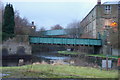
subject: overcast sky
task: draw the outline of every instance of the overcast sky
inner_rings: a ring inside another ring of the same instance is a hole
[[[53,25],[59,24],[64,27],[68,26],[66,25],[68,24],[75,20],[79,21],[83,19],[89,12],[97,3],[97,0],[2,0],[4,3],[5,5],[7,2],[13,4],[14,9],[19,11],[21,17],[26,17],[30,22],[34,21],[38,31],[41,27],[45,27],[46,29],[50,29],[50,27],[55,26]],[[107,1],[120,1],[118,0],[101,0],[102,2],[103,3]]]

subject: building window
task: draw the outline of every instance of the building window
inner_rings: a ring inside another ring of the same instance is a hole
[[[110,14],[111,12],[111,6],[110,5],[106,5],[105,8],[105,14]]]
[[[104,22],[106,30],[107,28],[108,30],[112,21],[112,19],[108,18],[106,18]]]

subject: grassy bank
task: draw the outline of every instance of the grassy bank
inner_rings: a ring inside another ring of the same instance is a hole
[[[74,55],[81,54],[77,52],[65,51],[58,51],[58,53],[63,54],[69,54]]]
[[[9,75],[2,77],[5,78],[117,78],[118,76],[118,72],[114,70],[109,71],[101,70],[93,68],[88,67],[68,66],[70,65],[59,65],[43,64],[38,64],[34,65],[29,65],[18,67],[2,67],[4,68],[0,67],[0,70],[1,68],[3,70],[3,74],[9,74]]]
[[[58,51],[58,53],[62,54],[66,54],[75,55],[80,54],[82,53],[76,52],[64,51]],[[106,58],[106,55],[102,54],[84,54],[87,56],[99,57]],[[120,58],[120,56],[108,56],[108,58],[111,58],[116,59]]]
[[[106,58],[106,55],[100,54],[89,54],[91,55],[87,55],[85,56],[90,56],[99,57]],[[120,58],[119,56],[108,56],[108,58],[111,58],[116,59]]]

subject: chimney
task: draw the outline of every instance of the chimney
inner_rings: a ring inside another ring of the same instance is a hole
[[[97,0],[97,5],[100,5],[101,4],[101,0]]]
[[[32,21],[32,26],[34,26],[34,21]]]

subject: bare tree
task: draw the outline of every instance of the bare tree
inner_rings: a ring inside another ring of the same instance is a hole
[[[79,38],[80,37],[82,32],[81,29],[80,22],[78,21],[73,21],[73,22],[67,25],[67,27],[66,31],[69,36],[69,37],[74,38]]]
[[[46,29],[43,27],[42,26],[39,30],[41,33],[41,31],[45,31]]]
[[[0,0],[0,26],[2,24],[2,20],[3,12],[3,4]]]
[[[44,36],[45,30],[47,30],[43,27],[42,26],[39,30],[39,31],[36,32],[36,36]]]
[[[15,11],[15,19],[16,27],[24,26],[29,27],[31,25],[28,20],[28,19],[24,17],[25,18],[21,18],[18,11]]]
[[[3,14],[3,10],[4,10],[2,1],[0,1],[0,44],[2,41],[2,26]]]
[[[2,22],[3,12],[4,8],[3,10],[3,4],[0,0],[0,26],[2,26]]]
[[[23,35],[28,34],[30,34],[32,29],[31,29],[30,25],[31,27],[31,25],[28,20],[27,18],[21,18],[18,11],[16,9],[15,14],[15,33],[18,34],[23,34],[21,35],[25,34]]]
[[[58,24],[54,25],[56,26],[51,27],[51,30],[63,29],[63,27]]]

